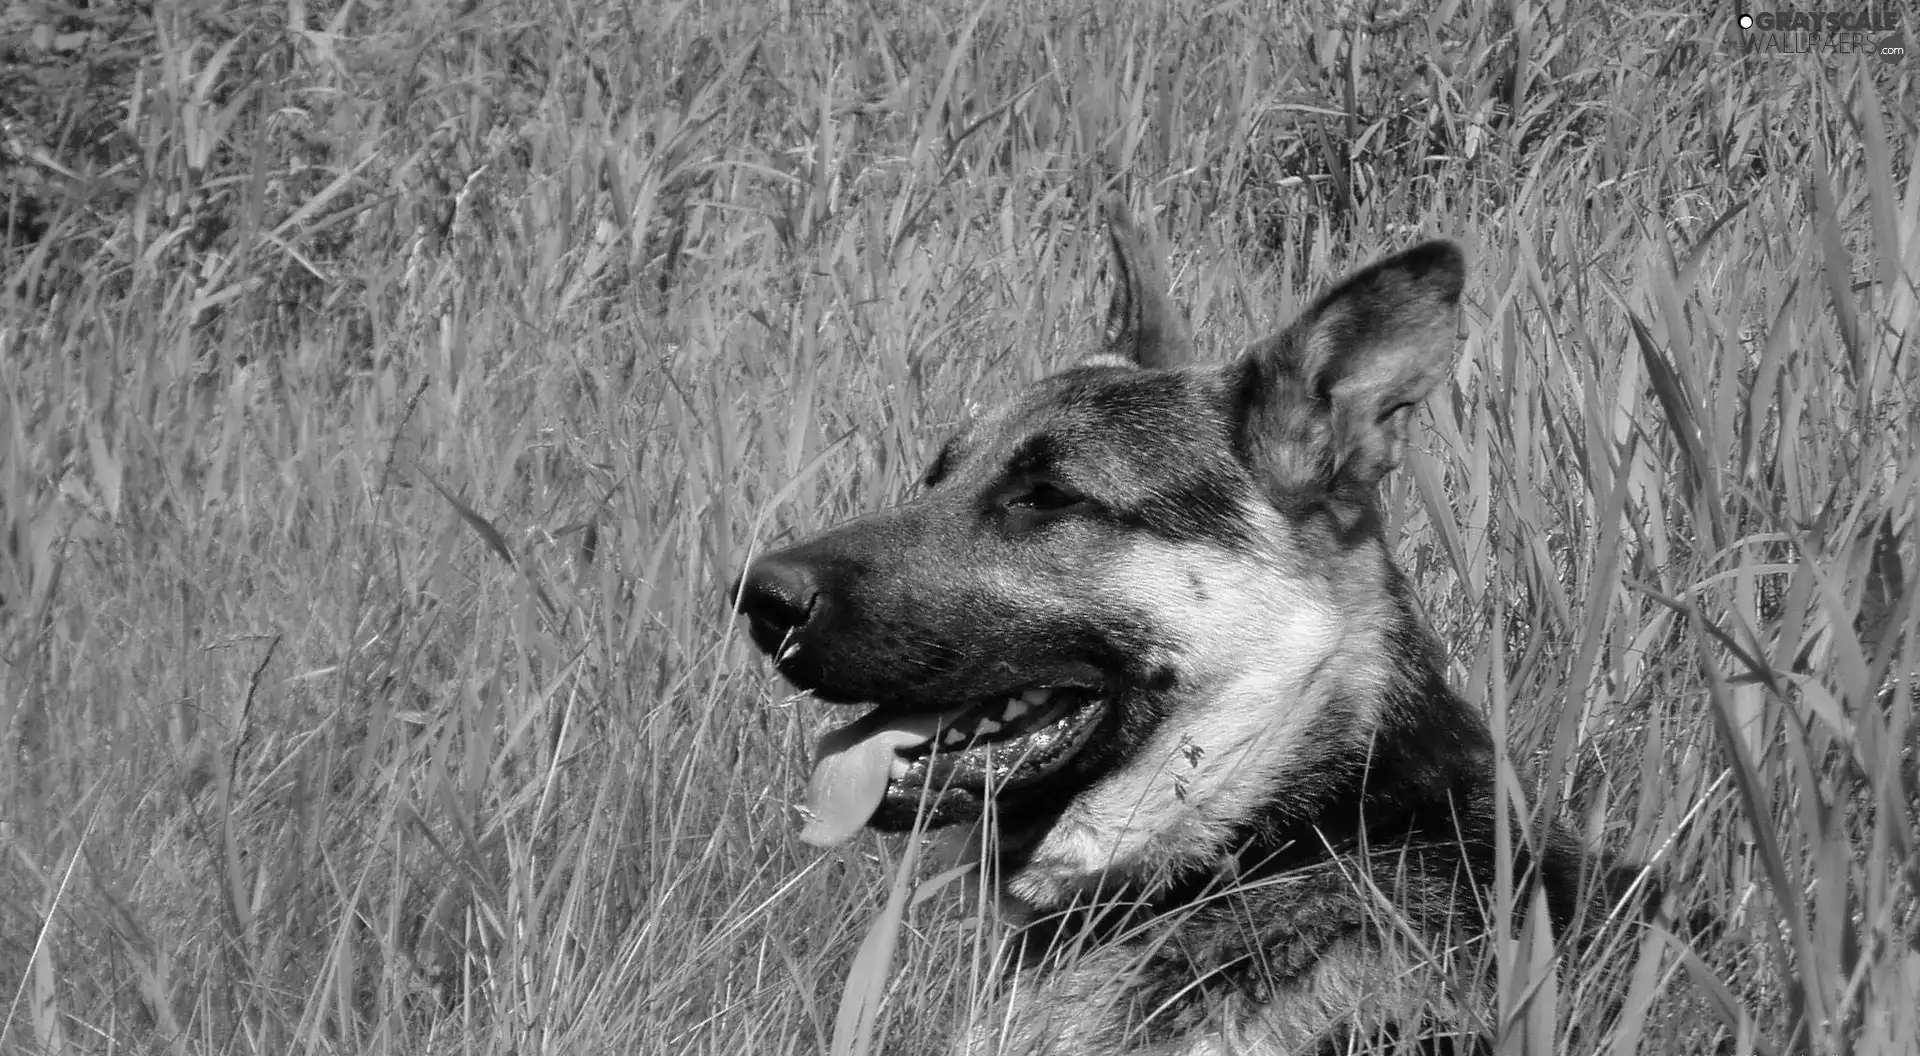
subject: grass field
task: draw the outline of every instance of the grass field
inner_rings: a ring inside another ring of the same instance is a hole
[[[1758,51],[1721,8],[1523,0],[1486,16],[1473,4],[872,2],[372,5],[316,0],[74,8],[26,0],[0,16],[4,271],[0,308],[0,1053],[930,1052],[980,995],[990,934],[951,890],[884,920],[905,847],[869,838],[825,855],[798,844],[794,803],[821,709],[792,701],[725,615],[720,588],[754,549],[901,495],[954,421],[1086,348],[1105,295],[1097,195],[1112,186],[1153,204],[1204,354],[1224,355],[1347,268],[1426,233],[1457,237],[1473,254],[1459,369],[1386,497],[1404,561],[1474,698],[1510,746],[1515,809],[1566,812],[1597,842],[1668,869],[1683,908],[1713,910],[1728,926],[1712,943],[1623,928],[1604,970],[1502,933],[1496,1032],[1503,1053],[1908,1053],[1920,1052],[1920,744],[1912,675],[1920,666],[1920,184],[1915,179],[1920,60]]]

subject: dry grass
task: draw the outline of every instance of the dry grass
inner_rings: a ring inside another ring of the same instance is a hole
[[[1913,674],[1920,666],[1915,65],[1743,53],[1740,31],[1697,8],[1524,2],[1496,19],[1450,4],[1366,16],[1353,5],[867,4],[552,6],[497,0],[447,8],[301,2],[69,9],[27,1],[0,15],[4,262],[0,312],[0,1052],[818,1052],[830,1047],[854,953],[893,891],[904,847],[871,840],[823,857],[798,846],[790,807],[817,715],[789,704],[724,616],[720,587],[753,549],[897,496],[961,410],[1039,376],[1090,335],[1099,296],[1094,196],[1120,174],[1163,206],[1177,285],[1211,354],[1290,314],[1319,282],[1421,232],[1454,235],[1476,252],[1457,384],[1389,498],[1407,562],[1471,692],[1511,743],[1518,807],[1571,811],[1600,843],[1658,861],[1730,931],[1697,949],[1645,928],[1620,931],[1618,973],[1551,970],[1557,952],[1525,935],[1499,935],[1502,1052],[1910,1053],[1920,1035],[1919,804]],[[987,947],[967,908],[944,892],[874,932],[841,1041],[896,1052],[926,1052],[980,991]]]

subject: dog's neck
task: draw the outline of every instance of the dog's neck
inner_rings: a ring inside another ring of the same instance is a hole
[[[1337,846],[1363,842],[1374,846],[1427,839],[1457,839],[1462,828],[1490,824],[1491,796],[1495,771],[1494,741],[1484,718],[1447,682],[1441,646],[1418,616],[1403,607],[1386,633],[1405,639],[1385,648],[1398,661],[1381,695],[1367,766],[1321,798],[1311,818],[1281,819],[1282,839],[1297,839],[1303,834],[1285,829],[1309,829]]]
[[[1379,698],[1363,707],[1321,709],[1330,723],[1353,713],[1377,717],[1367,758],[1309,789],[1290,789],[1264,815],[1250,820],[1209,860],[1187,862],[1180,873],[1113,883],[1067,906],[1014,907],[1040,949],[1050,948],[1058,935],[1104,936],[1119,934],[1165,912],[1221,900],[1222,893],[1283,874],[1334,868],[1358,854],[1386,859],[1412,852],[1466,871],[1471,882],[1490,883],[1492,862],[1461,850],[1492,845],[1494,757],[1492,736],[1483,718],[1448,684],[1440,644],[1412,607],[1402,574],[1389,564],[1387,574],[1396,605],[1382,627],[1381,655],[1394,659],[1384,681],[1373,683]],[[1349,734],[1344,728],[1315,731],[1331,741]]]
[[[1320,709],[1327,727],[1311,734],[1330,743],[1350,743],[1357,731],[1345,724],[1360,715],[1371,725],[1367,751],[1341,766],[1315,768],[1328,778],[1310,788],[1294,788],[1276,799],[1268,812],[1243,827],[1225,861],[1208,870],[1263,874],[1324,860],[1332,854],[1364,849],[1376,851],[1426,843],[1461,843],[1461,835],[1491,834],[1495,761],[1493,740],[1485,719],[1448,684],[1445,657],[1440,643],[1414,608],[1404,576],[1391,562],[1384,562],[1386,593],[1395,603],[1372,624],[1378,638],[1369,646],[1390,662],[1383,678],[1347,692],[1368,693],[1369,699]]]
[[[1408,603],[1388,632],[1412,637],[1387,652],[1401,661],[1387,682],[1368,764],[1309,796],[1287,800],[1246,828],[1236,843],[1178,875],[1144,883],[1121,883],[1062,907],[1010,907],[1022,961],[1116,941],[1149,941],[1156,922],[1178,925],[1196,912],[1240,920],[1262,920],[1261,902],[1271,896],[1271,883],[1362,887],[1361,873],[1382,889],[1414,873],[1478,887],[1494,884],[1495,756],[1492,734],[1483,718],[1448,684],[1439,643]],[[1514,848],[1514,877],[1543,884],[1555,928],[1565,928],[1575,913],[1586,856],[1577,839],[1556,823]],[[1396,597],[1407,597],[1393,569]]]

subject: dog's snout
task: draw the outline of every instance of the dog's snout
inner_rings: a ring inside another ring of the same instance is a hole
[[[818,581],[809,565],[776,554],[761,558],[750,566],[729,597],[737,599],[737,610],[748,618],[750,631],[757,645],[764,651],[774,655],[804,627],[817,608],[821,593]]]

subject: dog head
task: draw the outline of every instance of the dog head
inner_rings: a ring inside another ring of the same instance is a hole
[[[900,830],[920,818],[935,826],[990,816],[1018,895],[1042,906],[1097,885],[1170,876],[1207,858],[1273,812],[1310,814],[1382,721],[1390,654],[1405,614],[1375,514],[1376,483],[1398,462],[1412,408],[1445,376],[1452,358],[1464,260],[1452,244],[1432,241],[1375,263],[1325,292],[1294,321],[1223,365],[1199,365],[1150,233],[1110,206],[1115,288],[1103,351],[981,415],[944,443],[914,498],[756,559],[734,590],[753,639],[786,678],[823,700],[868,711],[821,741],[810,793],[808,839],[836,843],[863,826]]]

